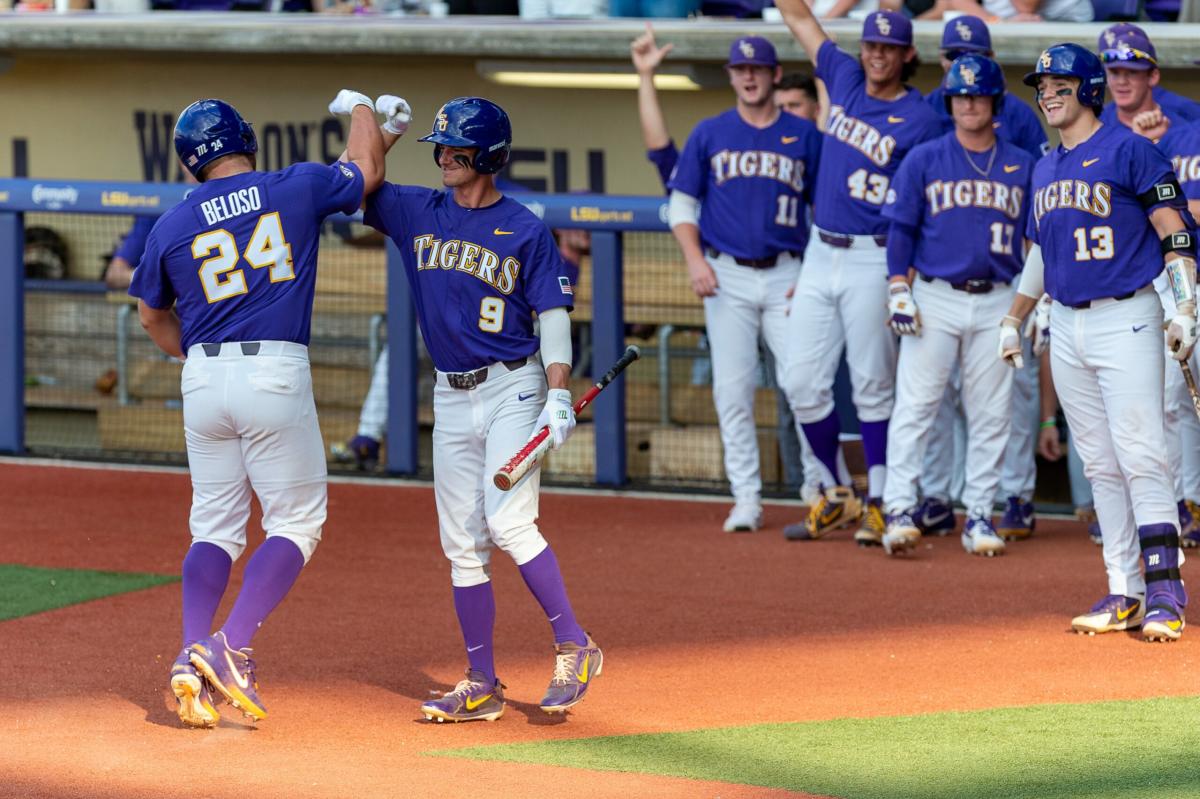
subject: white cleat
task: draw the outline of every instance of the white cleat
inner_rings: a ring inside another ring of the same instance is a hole
[[[913,520],[911,512],[904,512],[889,515],[886,531],[882,538],[881,543],[886,554],[891,555],[901,554],[915,548],[921,537],[921,532]]]
[[[985,516],[973,516],[967,520],[961,539],[963,547],[968,553],[988,557],[994,557],[1005,552],[1006,546],[1004,539],[997,533],[990,519]]]
[[[734,505],[722,528],[726,532],[754,532],[761,526],[762,514],[761,506],[756,503],[739,502]]]

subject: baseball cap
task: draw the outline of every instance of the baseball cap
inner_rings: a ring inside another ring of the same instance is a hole
[[[774,67],[778,65],[776,51],[773,45],[766,38],[757,36],[744,36],[737,39],[731,44],[729,59],[725,67],[748,65]]]
[[[873,42],[907,47],[912,45],[912,26],[910,21],[900,13],[887,10],[881,10],[868,15],[864,22],[861,40],[865,42]]]
[[[1102,62],[1108,66],[1117,66],[1128,69],[1147,70],[1157,67],[1157,56],[1155,48],[1146,33],[1138,26],[1127,23],[1123,23],[1109,27],[1101,35],[1098,41],[1101,45],[1099,54]]]
[[[987,52],[991,50],[990,32],[984,19],[969,15],[964,15],[951,20],[944,26],[941,44],[941,50],[951,52]]]

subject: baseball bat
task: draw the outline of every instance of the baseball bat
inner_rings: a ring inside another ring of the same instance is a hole
[[[1184,379],[1195,411],[1200,418],[1200,390],[1197,389],[1197,385],[1195,377],[1188,361],[1178,361],[1179,365],[1183,373]]]
[[[509,461],[496,472],[493,478],[494,485],[502,491],[508,491],[528,472],[539,465],[551,446],[550,426],[543,426]],[[630,364],[640,357],[640,350],[635,346],[630,345],[618,360],[573,406],[574,413],[578,416],[595,398],[608,385]]]

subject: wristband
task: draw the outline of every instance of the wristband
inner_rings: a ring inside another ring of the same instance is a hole
[[[1041,421],[1040,425],[1040,429],[1056,428],[1057,426],[1056,418],[1050,417]]]

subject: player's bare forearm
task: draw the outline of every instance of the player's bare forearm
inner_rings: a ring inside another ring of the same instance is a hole
[[[789,29],[800,44],[804,48],[815,67],[818,49],[828,38],[820,23],[814,16],[806,0],[776,0],[776,5]]]
[[[1184,230],[1188,227],[1178,209],[1161,206],[1154,209],[1150,215],[1150,221],[1160,239]]]
[[[383,135],[376,121],[374,109],[364,105],[356,105],[351,114],[351,123],[347,146],[347,158],[359,167],[363,175],[364,187],[364,196],[375,192],[382,183],[385,176]]]
[[[685,260],[690,262],[695,258],[703,259],[703,253],[700,242],[699,228],[695,225],[686,223],[674,226],[671,231],[678,243]]]
[[[639,118],[644,144],[647,150],[659,150],[670,144],[670,136],[653,81],[653,72],[639,74],[638,101]]]
[[[559,363],[550,363],[545,368],[547,379],[548,388],[553,389],[565,389],[569,387],[570,368],[567,364]]]
[[[144,301],[138,300],[139,321],[154,343],[166,354],[178,358],[184,358],[181,346],[181,331],[180,320],[173,308],[167,309],[158,309],[150,307]]]
[[[1039,388],[1040,419],[1049,419],[1057,415],[1059,405],[1051,371],[1049,349],[1040,355]]]

